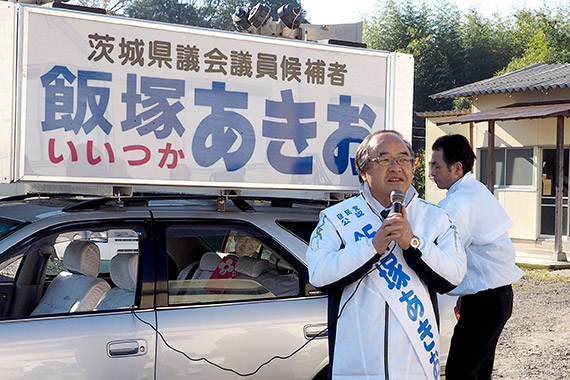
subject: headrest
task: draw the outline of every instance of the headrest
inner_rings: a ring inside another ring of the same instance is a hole
[[[220,262],[221,258],[219,255],[213,252],[207,252],[202,255],[199,266],[201,270],[206,271],[215,271],[215,270]]]
[[[114,284],[120,288],[134,292],[136,290],[138,263],[138,255],[134,254],[116,254],[111,260],[109,266],[111,278]]]
[[[95,277],[99,274],[100,266],[100,251],[98,247],[95,243],[87,241],[72,241],[66,248],[64,253],[63,262],[65,267],[69,272],[88,276]]]
[[[245,257],[240,257],[236,264],[236,272],[238,272],[251,277],[258,277],[262,272],[270,267],[269,262],[265,260],[244,256]]]

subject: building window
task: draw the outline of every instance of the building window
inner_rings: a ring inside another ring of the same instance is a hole
[[[533,186],[533,181],[534,162],[533,160],[534,154],[532,148],[502,148],[500,149],[495,149],[495,177],[494,181],[496,186]],[[487,149],[480,149],[479,152],[479,177],[481,182],[487,184]]]

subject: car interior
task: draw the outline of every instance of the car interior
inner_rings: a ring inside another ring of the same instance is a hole
[[[169,280],[170,294],[169,301],[171,305],[181,304],[295,296],[299,294],[299,272],[280,254],[273,249],[260,232],[240,226],[207,226],[173,226],[167,230],[167,252],[170,258],[169,271]]]
[[[101,228],[66,231],[46,236],[27,245],[0,266],[0,293],[5,293],[7,297],[0,297],[0,317],[5,318],[73,313],[77,312],[111,310],[130,308],[134,305],[139,261],[138,248],[139,230],[126,228],[108,229]],[[175,225],[166,228],[166,247],[168,255],[169,291],[169,305],[182,305],[201,303],[237,301],[296,296],[301,292],[299,269],[291,265],[282,249],[268,237],[253,228],[235,224],[219,225],[196,223]]]
[[[74,240],[68,244],[64,251],[63,260],[65,270],[59,273],[50,283],[31,315],[58,314],[85,311],[92,311],[110,288],[109,284],[105,280],[98,278],[100,266],[100,249],[95,243],[90,241]]]
[[[27,316],[50,315],[99,310],[112,310],[132,307],[135,301],[135,293],[137,282],[138,258],[138,235],[135,229],[100,229],[98,230],[77,230],[51,234],[22,247],[0,266],[0,292],[5,293],[6,302],[0,305],[0,316],[4,318],[18,318]]]

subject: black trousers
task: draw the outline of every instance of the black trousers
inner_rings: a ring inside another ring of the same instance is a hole
[[[513,302],[513,292],[510,284],[499,288],[482,291],[475,294],[461,297],[460,317],[451,340],[450,350],[446,366],[446,380],[490,380],[492,374],[495,352],[499,337],[507,321],[512,314]]]

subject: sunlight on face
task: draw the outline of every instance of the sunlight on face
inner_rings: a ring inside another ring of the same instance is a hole
[[[251,256],[255,254],[259,248],[261,244],[254,237],[248,236],[241,236],[237,238],[236,243],[235,250],[237,255],[241,257],[244,256]]]

